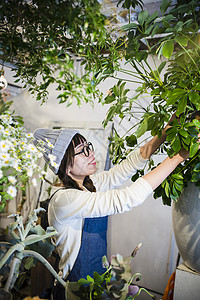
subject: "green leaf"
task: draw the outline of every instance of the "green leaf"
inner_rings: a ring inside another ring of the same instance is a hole
[[[170,5],[171,1],[166,0],[162,0],[160,8],[160,10],[162,13],[163,15],[167,9]]]
[[[156,11],[152,13],[146,21],[146,25],[150,24],[150,23],[158,17],[158,11]]]
[[[179,134],[185,138],[189,137],[188,136],[188,132],[186,130],[182,129],[180,129],[179,132]]]
[[[152,130],[155,125],[155,113],[149,113],[151,112],[144,114],[144,118],[139,125],[137,130],[136,130],[135,134],[137,138],[141,137],[146,131]]]
[[[170,58],[172,54],[174,49],[174,45],[172,41],[168,41],[163,45],[162,52],[163,56],[167,58]]]
[[[181,88],[176,88],[171,92],[169,93],[169,97],[167,101],[167,105],[169,105],[173,104],[183,96],[183,94],[187,93],[186,92],[185,89]]]
[[[195,173],[197,170],[199,173],[200,169],[200,163],[197,163],[194,168]]]
[[[172,193],[175,198],[178,198],[179,196],[179,194],[175,185],[173,183],[172,189]]]
[[[190,102],[191,101],[194,105],[195,103],[196,108],[199,109],[200,109],[200,96],[197,92],[193,91],[188,94]]]
[[[173,150],[177,153],[181,150],[182,147],[181,144],[179,136],[176,136],[174,141],[172,142],[171,146]]]
[[[170,187],[168,182],[166,179],[165,184],[165,192],[167,197],[169,197],[170,189]]]
[[[195,143],[191,145],[190,149],[190,153],[189,157],[193,157],[197,152],[199,148],[199,143]]]
[[[194,125],[198,128],[200,128],[200,120],[194,119],[193,121]]]
[[[187,97],[186,95],[182,95],[184,96],[179,100],[176,114],[178,116],[180,116],[180,114],[184,113],[186,109],[187,103]]]
[[[183,181],[181,184],[180,184],[176,182],[175,181],[174,185],[177,190],[181,192],[183,191],[184,187]]]
[[[193,173],[192,176],[191,180],[192,182],[196,182],[200,181],[200,172],[196,173]]]
[[[177,42],[178,43],[183,46],[186,47],[188,44],[188,38],[183,36],[179,36],[175,37],[175,39]]]
[[[161,72],[165,66],[166,65],[166,61],[165,61],[161,63],[158,68],[159,73],[161,73]]]
[[[113,102],[113,100],[114,102],[116,98],[114,94],[112,95],[108,95],[105,99],[105,104],[108,104]]]
[[[194,85],[193,89],[195,90],[199,90],[200,92],[200,83],[198,83]]]
[[[147,10],[144,10],[140,12],[138,16],[138,23],[142,26],[146,20],[147,20],[149,15]]]
[[[86,284],[90,284],[91,282],[90,280],[86,280],[86,279],[82,278],[78,280],[78,284],[80,284],[80,285],[86,285]],[[93,281],[92,282],[93,282]]]
[[[128,147],[134,147],[137,143],[137,139],[135,135],[133,134],[131,135],[126,137],[126,142]]]
[[[94,282],[94,279],[89,275],[87,275],[87,281],[92,282]]]

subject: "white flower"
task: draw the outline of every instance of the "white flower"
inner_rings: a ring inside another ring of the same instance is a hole
[[[32,181],[33,186],[36,187],[37,186],[37,182],[36,178],[33,178]]]
[[[10,131],[8,129],[4,129],[6,130],[3,130],[3,134],[6,136],[9,136],[10,135]]]
[[[55,163],[56,157],[54,155],[50,154],[48,154],[49,160],[50,160],[50,164],[53,165]]]
[[[13,186],[9,186],[7,190],[7,192],[11,197],[15,197],[17,194],[17,189]]]
[[[9,141],[5,140],[1,140],[0,143],[0,152],[7,152],[10,148],[10,144],[12,144],[7,142]]]
[[[2,166],[7,166],[11,165],[13,160],[12,159],[9,154],[10,153],[1,153],[0,157]]]
[[[29,168],[27,171],[27,175],[30,177],[32,177],[33,173],[33,169]]]
[[[15,184],[17,181],[15,177],[13,176],[8,176],[8,179],[10,183]]]
[[[51,165],[55,168],[59,167],[57,166],[59,165],[55,162],[52,162]]]
[[[27,133],[26,136],[28,138],[33,138],[33,134],[31,133]]]
[[[3,176],[3,173],[1,169],[0,172],[0,180]]]
[[[32,152],[37,152],[38,151],[36,147],[32,144],[28,144],[27,146],[27,150],[31,151]]]
[[[22,170],[20,166],[18,161],[15,161],[12,166],[13,166],[13,168],[19,172],[22,172]]]
[[[48,139],[46,137],[45,141],[46,139],[47,145],[49,148],[53,148],[54,147]]]

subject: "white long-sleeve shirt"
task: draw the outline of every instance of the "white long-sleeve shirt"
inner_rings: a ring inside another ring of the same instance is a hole
[[[55,238],[55,241],[60,258],[60,262],[59,267],[62,272],[62,277],[65,278],[73,267],[79,251],[81,243],[82,230],[85,218],[101,217],[118,213],[122,213],[130,210],[134,207],[143,203],[148,196],[152,193],[152,189],[148,182],[141,178],[138,179],[125,188],[116,189],[135,174],[137,170],[143,167],[147,160],[142,158],[140,154],[140,149],[133,152],[124,160],[119,164],[115,166],[108,171],[104,171],[90,176],[96,188],[97,192],[91,192],[86,189],[83,191],[75,189],[62,189],[55,193],[50,202],[48,212],[49,224],[57,230],[58,234]],[[53,192],[59,188],[57,187],[53,187]]]

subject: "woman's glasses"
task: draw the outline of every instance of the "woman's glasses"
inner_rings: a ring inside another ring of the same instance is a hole
[[[74,156],[78,155],[82,153],[87,157],[89,156],[90,152],[90,151],[94,151],[94,148],[91,142],[88,142],[87,145],[83,146],[82,150],[81,151],[74,154]]]

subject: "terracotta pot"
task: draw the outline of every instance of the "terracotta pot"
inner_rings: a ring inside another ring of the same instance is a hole
[[[186,265],[191,269],[199,273],[200,273],[200,192],[199,188],[194,185],[193,183],[189,183],[187,189],[186,187],[184,191],[177,203],[173,203],[172,213],[173,225],[174,232],[177,245],[178,249],[183,260]]]

